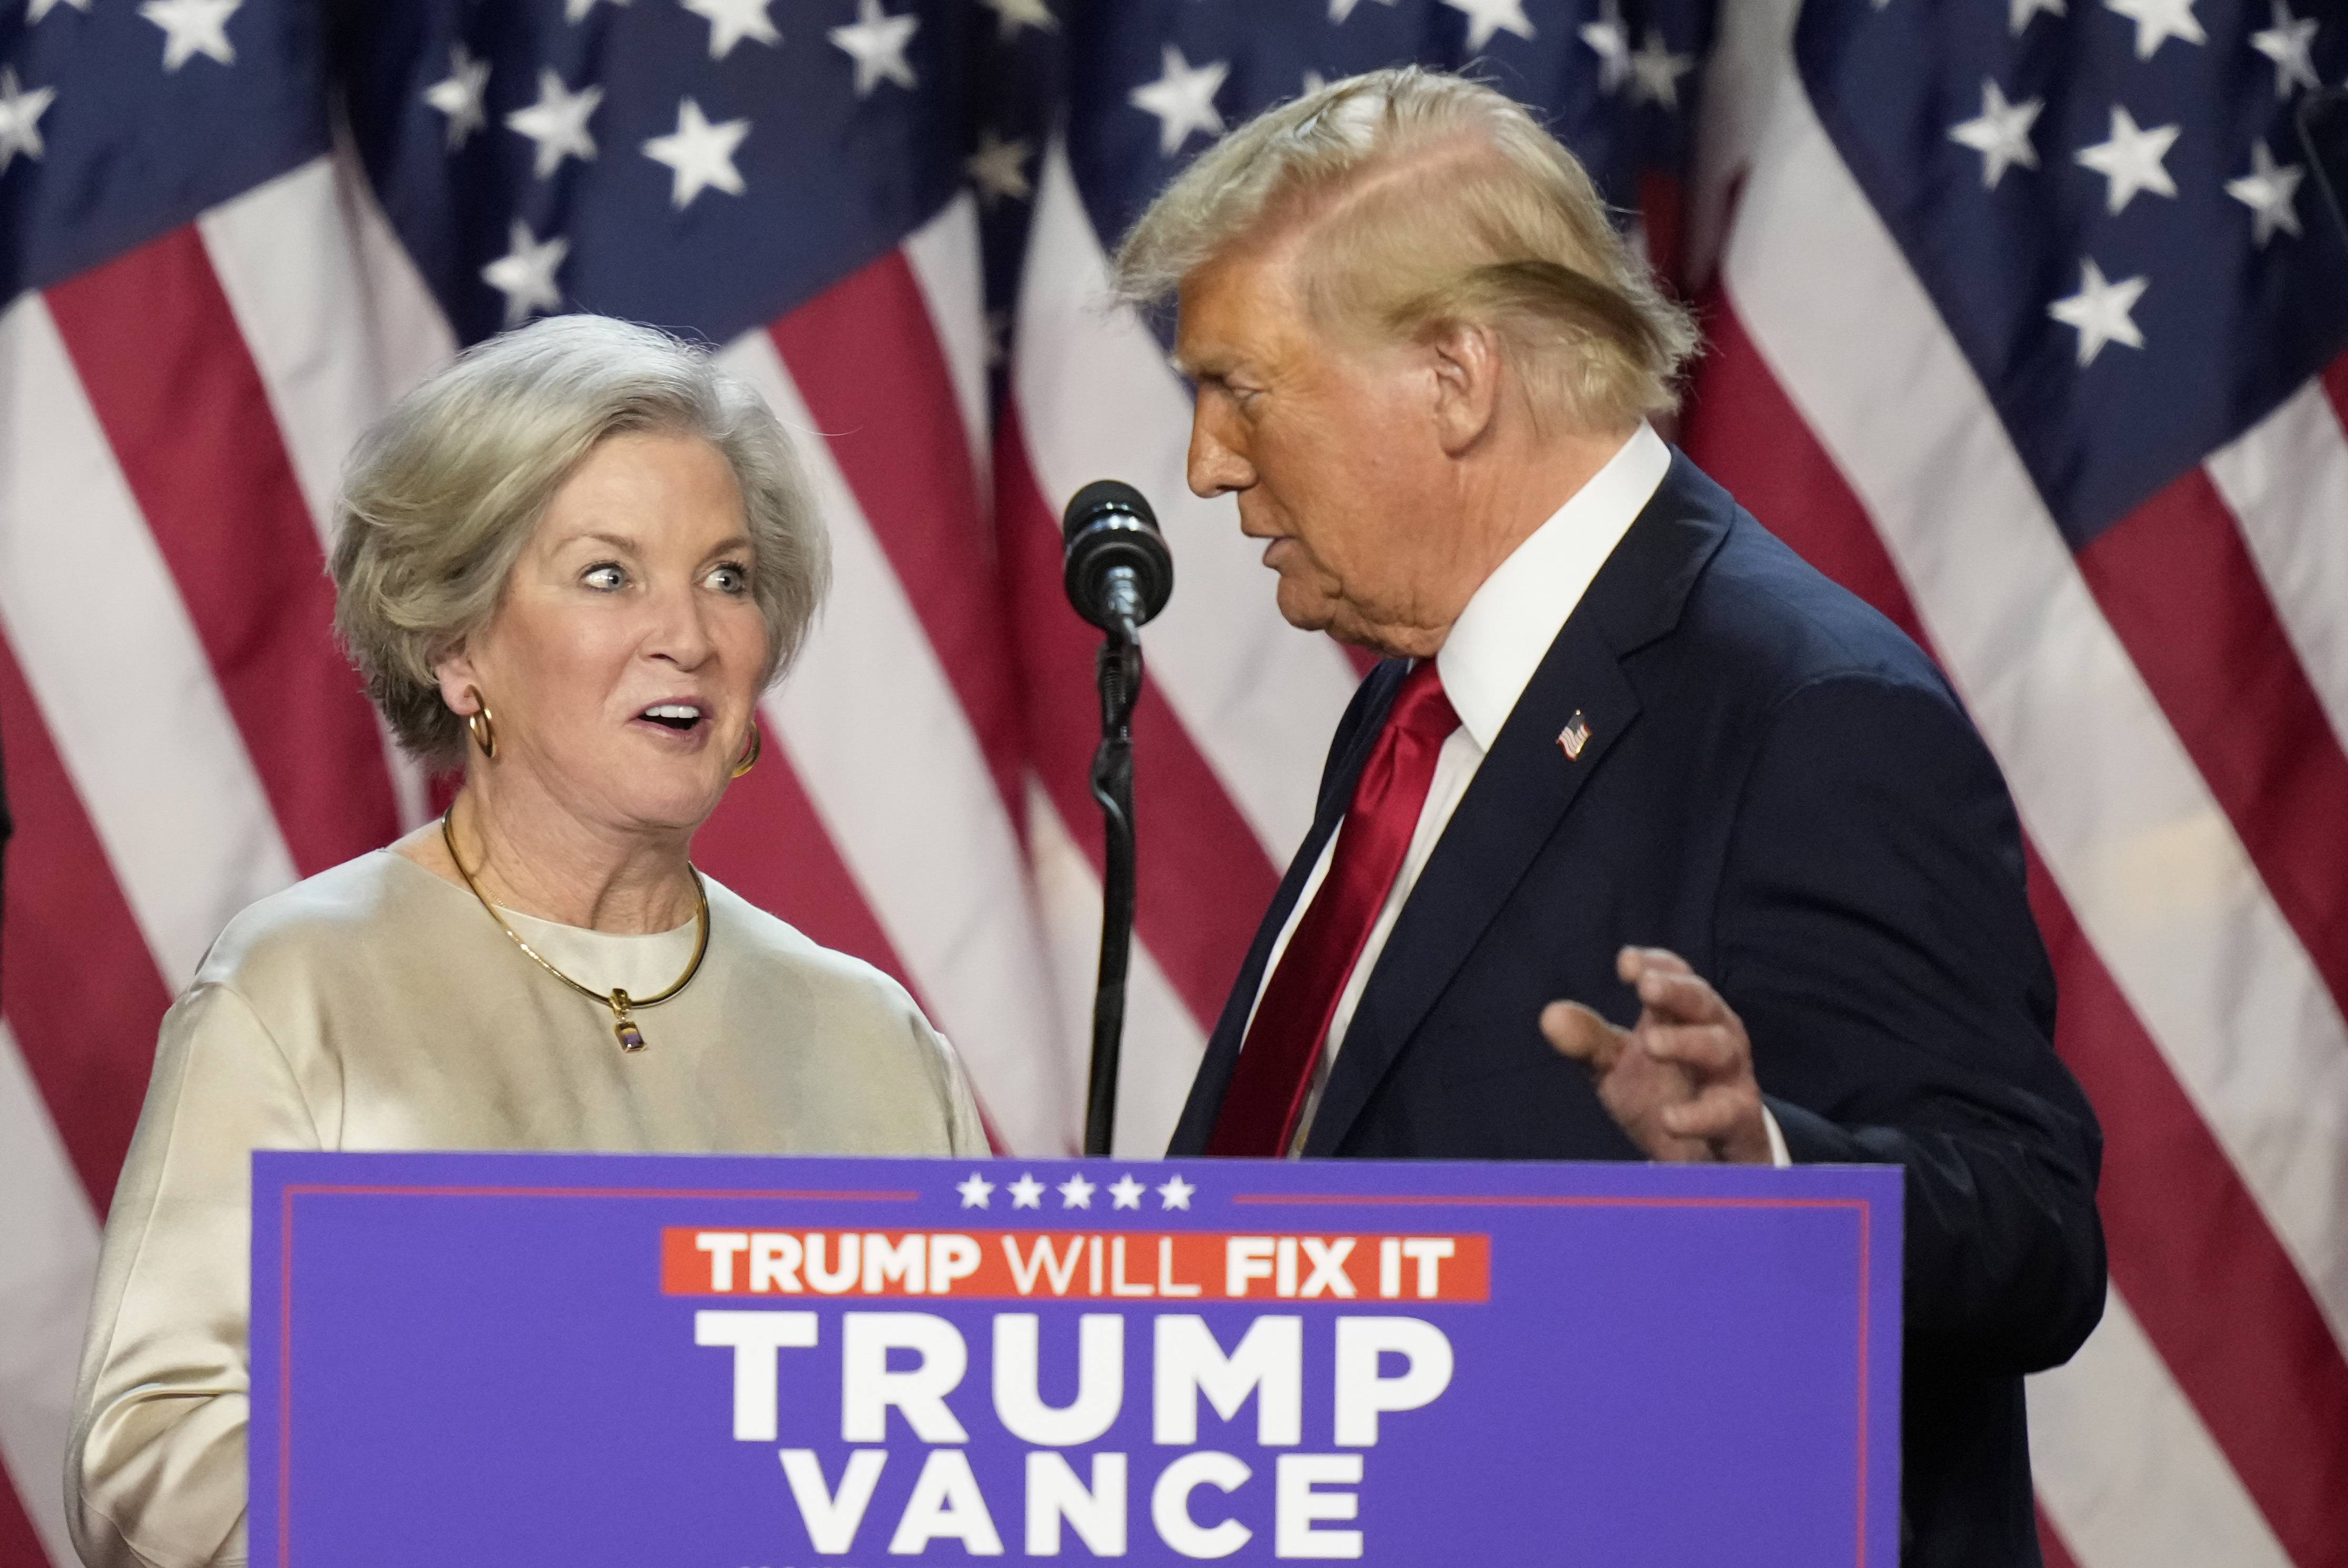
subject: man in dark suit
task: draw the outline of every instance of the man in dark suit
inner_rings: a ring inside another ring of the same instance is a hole
[[[1895,627],[1798,560],[1649,427],[1694,335],[1621,246],[1580,166],[1505,98],[1458,78],[1409,69],[1338,82],[1242,128],[1195,163],[1138,223],[1117,259],[1119,288],[1138,304],[1179,293],[1177,356],[1198,387],[1189,478],[1200,494],[1236,492],[1243,532],[1265,540],[1285,618],[1389,655],[1365,682],[1334,737],[1313,829],[1277,892],[1212,1039],[1172,1144],[1175,1154],[1898,1162],[1908,1174],[1903,1560],[1937,1568],[2037,1564],[2021,1377],[2067,1358],[2100,1316],[2105,1263],[2094,1198],[2101,1137],[2082,1093],[2051,1050],[2054,981],[2026,903],[2020,832],[1999,771],[1939,671]]]

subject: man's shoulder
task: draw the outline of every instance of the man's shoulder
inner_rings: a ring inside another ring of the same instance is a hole
[[[1941,670],[1907,633],[1874,607],[1812,566],[1683,457],[1674,465],[1675,488],[1719,534],[1718,542],[1690,585],[1668,645],[1667,663],[1695,666],[1756,697],[1780,696],[1818,682],[1851,677],[1879,685],[1917,688],[1953,702],[1953,694]]]

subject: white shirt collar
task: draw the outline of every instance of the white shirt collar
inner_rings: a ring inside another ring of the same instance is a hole
[[[1670,448],[1644,421],[1612,458],[1509,555],[1479,586],[1455,623],[1436,658],[1444,689],[1464,727],[1487,753],[1556,637],[1611,552],[1659,488],[1672,462]]]

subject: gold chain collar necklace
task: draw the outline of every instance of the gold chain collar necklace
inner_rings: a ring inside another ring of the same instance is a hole
[[[694,954],[679,979],[657,995],[639,999],[616,987],[604,995],[568,975],[538,952],[507,923],[485,894],[458,851],[451,822],[453,808],[440,818],[442,837],[450,859],[477,899],[502,932],[526,955],[570,988],[612,1009],[613,1032],[623,1052],[634,1053],[644,1049],[647,1041],[632,1015],[634,1009],[656,1006],[679,995],[695,978],[705,954],[710,929],[709,909],[705,888],[696,869],[688,864],[696,889],[696,940]]]

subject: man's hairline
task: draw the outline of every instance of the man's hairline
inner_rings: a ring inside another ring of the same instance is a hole
[[[1363,310],[1332,310],[1316,302],[1306,284],[1307,254],[1318,226],[1313,219],[1307,218],[1286,222],[1273,221],[1240,232],[1229,243],[1187,270],[1171,291],[1177,306],[1176,340],[1170,361],[1179,373],[1192,380],[1221,380],[1223,371],[1204,371],[1182,354],[1180,344],[1180,299],[1197,279],[1231,265],[1252,264],[1266,267],[1278,280],[1293,320],[1325,349],[1344,353],[1398,346],[1413,340],[1416,334],[1394,329]]]
[[[1385,329],[1361,311],[1341,313],[1343,320],[1317,306],[1304,284],[1308,254],[1317,240],[1333,233],[1345,213],[1377,190],[1425,176],[1430,166],[1488,160],[1504,171],[1513,164],[1491,124],[1474,123],[1455,127],[1420,145],[1398,150],[1383,148],[1324,192],[1309,192],[1297,183],[1272,191],[1251,220],[1181,274],[1169,292],[1177,311],[1177,348],[1172,359],[1177,371],[1196,381],[1199,368],[1179,354],[1180,298],[1197,278],[1239,261],[1284,262],[1282,275],[1299,319],[1325,339],[1353,338],[1354,346],[1397,344],[1412,335]]]

